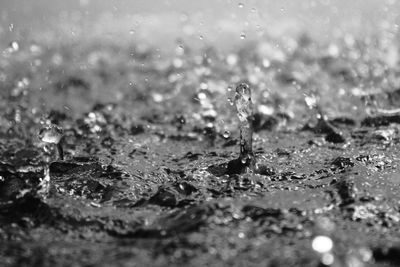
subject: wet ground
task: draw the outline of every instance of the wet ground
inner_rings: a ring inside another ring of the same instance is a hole
[[[115,43],[93,42],[54,46],[11,44],[0,59],[0,138],[0,262],[2,266],[344,266],[400,266],[400,209],[399,132],[400,114],[392,110],[399,108],[400,89],[398,47],[381,41],[380,37],[359,40],[347,35],[330,44],[316,43],[305,35],[296,39],[279,41],[266,39],[257,43],[248,42],[236,51],[223,53],[210,46],[196,52],[179,40],[174,52],[166,53],[145,45],[123,46]],[[258,167],[257,172],[237,173],[230,168],[239,155],[239,123],[233,103],[235,88],[239,82],[247,82],[252,90],[254,103],[253,148]],[[38,137],[39,130],[50,123],[62,127],[64,160],[59,159],[54,148],[46,146]],[[50,168],[50,184],[45,193],[41,187],[46,168]]]

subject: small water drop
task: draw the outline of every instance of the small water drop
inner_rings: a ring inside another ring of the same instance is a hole
[[[235,66],[237,64],[238,60],[238,56],[234,54],[229,54],[226,59],[226,60],[228,64],[229,65],[231,66]]]
[[[246,35],[243,31],[240,36],[240,39],[243,40],[246,38]]]
[[[231,132],[227,130],[225,132],[224,130],[223,136],[225,139],[229,138],[231,134]]]
[[[189,16],[187,14],[183,13],[182,13],[179,18],[180,18],[180,21],[183,22],[187,22],[189,18]]]
[[[245,83],[240,83],[236,89],[235,100],[235,102],[237,110],[237,114],[241,123],[248,123],[249,117],[253,116],[251,97],[251,91],[249,86]]]
[[[164,100],[164,96],[162,94],[158,93],[157,94],[156,92],[152,94],[152,97],[154,101],[155,102],[159,103],[163,101]]]
[[[269,68],[271,65],[271,64],[270,60],[266,59],[263,59],[262,62],[263,67],[265,68]]]
[[[177,46],[175,50],[176,54],[179,55],[183,55],[185,51],[184,46],[181,44]]]
[[[324,253],[321,258],[321,262],[326,266],[329,266],[333,264],[335,260],[334,255],[330,253]],[[354,265],[349,265],[352,266]]]
[[[200,84],[200,89],[205,90],[209,89],[208,88],[208,84],[203,82]]]
[[[253,106],[251,98],[251,90],[248,84],[244,83],[240,83],[236,88],[235,101],[236,109],[239,120],[240,138],[240,155],[239,157],[243,164],[246,164],[250,170],[254,169],[255,163],[255,159],[253,155],[252,146],[253,133],[254,131],[252,122],[253,120]]]
[[[20,47],[19,46],[18,42],[14,41],[10,43],[9,46],[6,51],[9,53],[13,53],[18,51]]]
[[[184,64],[183,60],[179,58],[174,58],[176,59],[173,59],[172,65],[176,68],[182,68],[183,64]]]
[[[54,124],[49,124],[40,130],[38,136],[41,141],[50,145],[56,146],[58,154],[58,156],[62,161],[63,159],[63,150],[60,142],[63,136],[63,129],[60,127]],[[46,154],[49,154],[49,148],[48,146],[44,146],[44,150]],[[49,159],[45,161],[49,162],[51,160]],[[49,155],[46,156],[49,157]]]
[[[238,6],[239,8],[243,8],[244,6],[244,4],[243,3],[239,3]]]
[[[333,242],[331,238],[327,236],[321,236],[316,236],[312,241],[312,249],[319,253],[327,253],[331,251],[333,247]]]
[[[199,92],[197,96],[200,101],[203,100],[204,100],[208,97],[207,96],[204,92],[200,92],[200,94]]]
[[[316,95],[312,94],[310,95],[305,95],[304,99],[309,109],[313,109],[316,108],[318,100]]]
[[[203,40],[204,38],[203,34],[202,36],[201,34],[199,37],[200,40]]]
[[[58,144],[60,141],[62,137],[63,133],[63,129],[60,127],[56,125],[52,124],[50,124],[40,130],[39,135],[40,140],[47,143]]]
[[[135,30],[131,29],[129,32],[130,35],[134,35],[135,34]]]

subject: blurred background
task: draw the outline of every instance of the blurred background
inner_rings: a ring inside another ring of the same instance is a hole
[[[122,0],[72,0],[68,1],[54,0],[0,0],[0,43],[4,47],[14,40],[21,44],[27,39],[43,42],[73,42],[96,38],[118,42],[147,41],[161,50],[167,49],[176,44],[177,38],[182,39],[194,48],[210,44],[223,49],[229,49],[241,45],[244,40],[252,40],[265,36],[280,37],[296,35],[305,32],[320,41],[328,41],[336,36],[346,33],[362,36],[377,32],[396,37],[399,26],[400,1],[391,0],[305,0],[301,1],[285,0],[278,1],[270,0],[245,0],[241,1],[225,0],[207,0],[199,1],[177,0],[138,0],[134,1]]]

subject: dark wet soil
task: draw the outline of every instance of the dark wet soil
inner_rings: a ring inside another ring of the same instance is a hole
[[[384,115],[369,112],[371,99],[388,108],[395,106],[393,87],[398,85],[399,66],[389,68],[381,58],[381,48],[362,41],[350,44],[337,41],[341,56],[328,54],[326,46],[303,41],[293,50],[272,51],[281,56],[269,58],[255,43],[231,54],[208,48],[198,52],[180,48],[171,54],[159,55],[156,50],[141,46],[123,47],[113,44],[77,44],[73,46],[47,47],[33,44],[0,58],[0,111],[3,115],[0,119],[0,266],[326,266],[326,255],[332,258],[330,266],[400,266],[400,229],[399,114]],[[253,151],[259,164],[257,173],[240,174],[232,169],[239,152],[239,134],[237,118],[231,103],[233,88],[239,81],[247,81],[252,88],[255,107]],[[51,179],[48,194],[39,193],[39,184],[46,166],[44,147],[36,135],[45,123],[52,123],[64,128],[63,146],[65,157],[63,161],[54,157],[49,167]],[[333,240],[333,249],[324,255],[313,249],[312,242],[320,234]],[[380,85],[381,92],[368,96],[353,93],[366,83]],[[316,97],[321,110],[305,105],[304,96]],[[360,51],[369,53],[367,58]]]

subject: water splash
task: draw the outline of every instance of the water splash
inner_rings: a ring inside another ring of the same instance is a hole
[[[316,251],[319,255],[320,253],[321,263],[326,266],[330,266],[331,265],[335,262],[335,258],[333,253],[332,252],[332,251],[334,244],[331,238],[327,236],[321,235],[319,235],[314,238],[311,245],[314,251]]]
[[[46,144],[43,146],[44,154],[44,176],[40,182],[38,193],[44,196],[48,194],[50,187],[50,164],[54,159],[53,152],[56,147],[58,158],[63,160],[63,151],[61,143],[61,140],[63,136],[63,128],[53,124],[49,124],[42,128],[39,132],[38,136],[41,141]]]
[[[255,160],[254,155],[252,149],[253,127],[252,123],[253,119],[253,106],[251,98],[251,91],[249,85],[245,83],[240,83],[236,89],[235,100],[235,104],[239,120],[240,134],[240,154],[239,158],[241,162],[252,171],[255,165]]]
[[[57,151],[58,157],[59,159],[63,160],[64,156],[63,155],[63,151],[62,147],[61,142],[60,142],[63,136],[63,129],[60,127],[56,125],[52,124],[50,124],[40,130],[39,135],[40,140],[45,143],[54,145],[57,147]],[[46,149],[45,152],[47,152]]]

